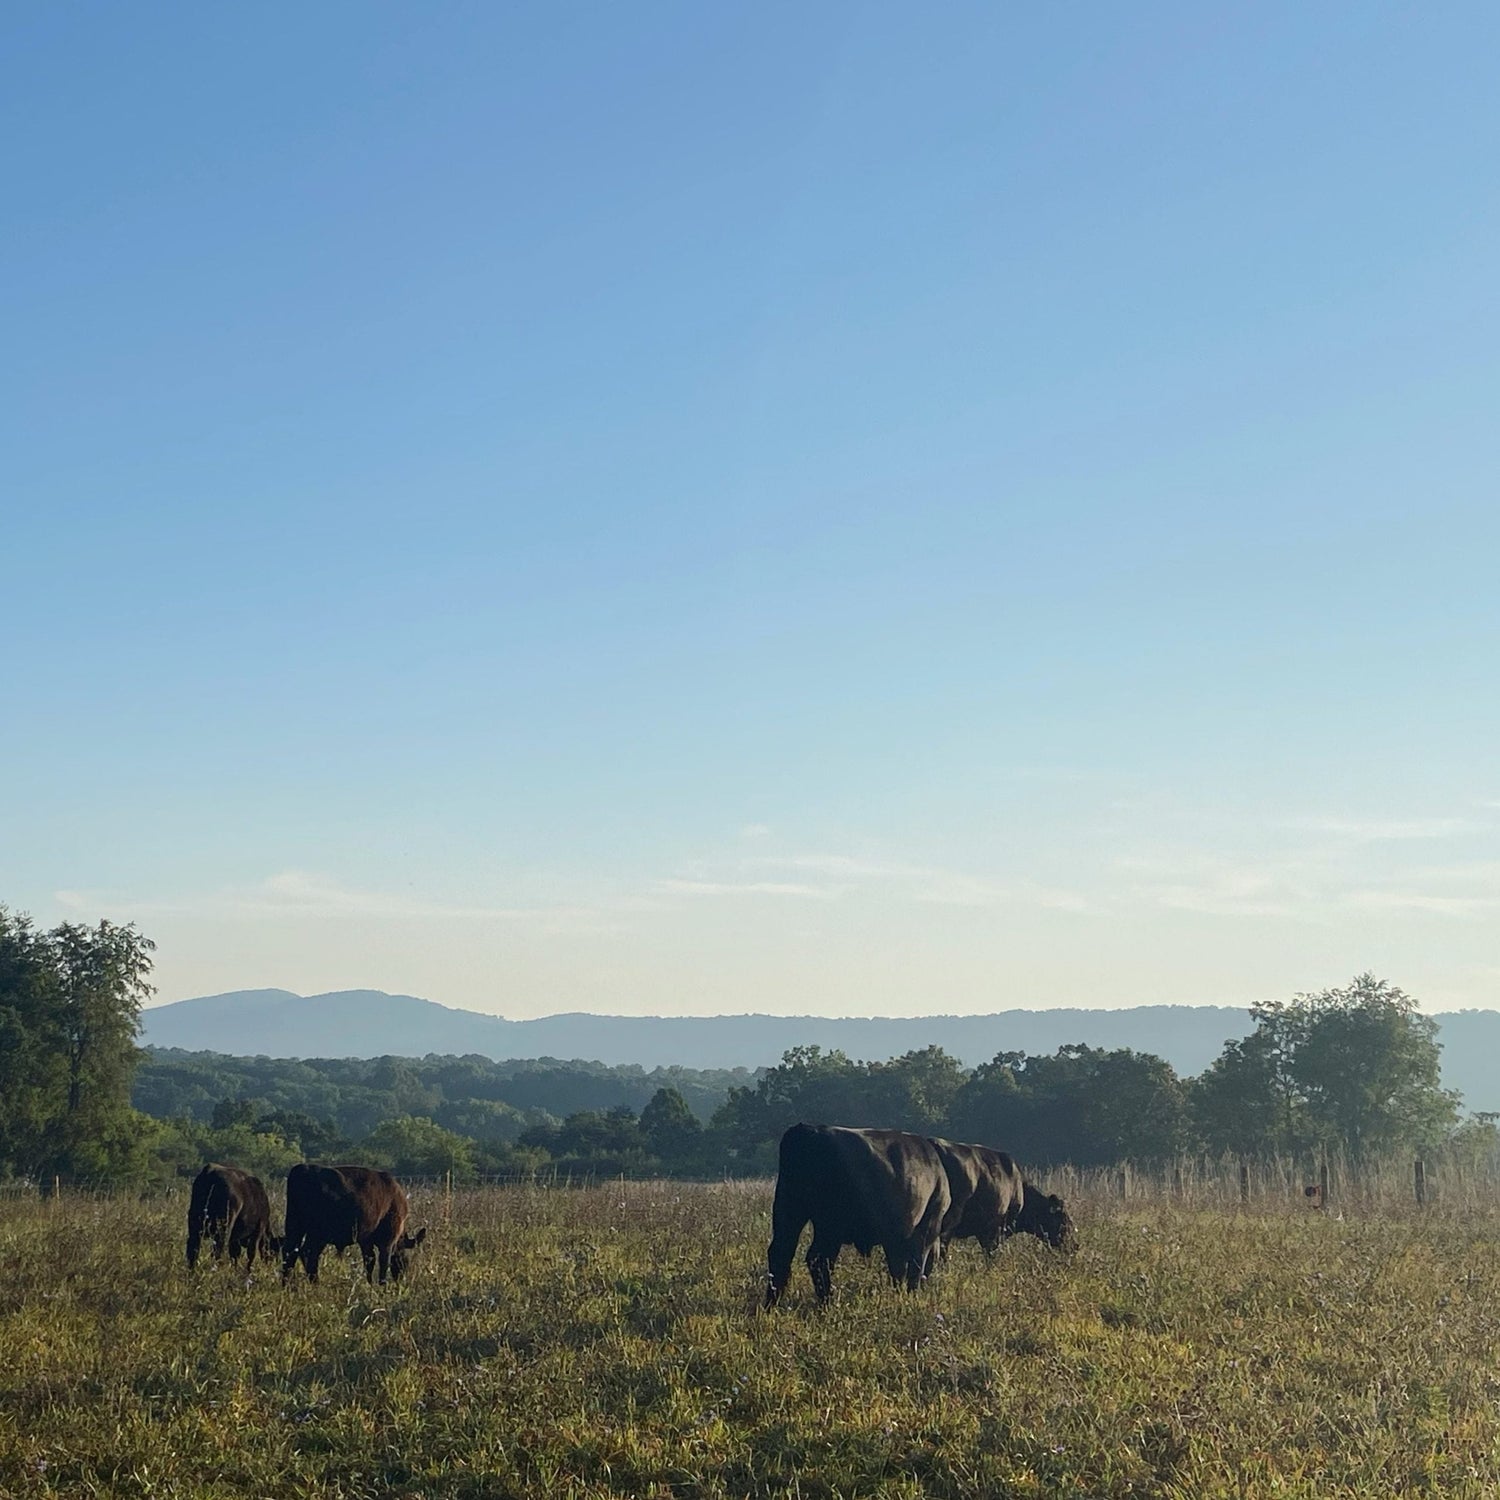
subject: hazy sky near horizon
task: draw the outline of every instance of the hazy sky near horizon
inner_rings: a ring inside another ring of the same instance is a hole
[[[1483,4],[901,6],[318,6],[292,14],[181,5],[33,7],[7,15],[1,61],[0,617],[6,648],[0,773],[0,901],[43,920],[135,919],[157,942],[161,1000],[235,988],[387,988],[521,1017],[559,1010],[907,1013],[1289,997],[1373,969],[1436,1008],[1500,1004],[1500,421],[1499,9]]]

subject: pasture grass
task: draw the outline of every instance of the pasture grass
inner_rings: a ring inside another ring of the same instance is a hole
[[[890,1290],[878,1262],[839,1261],[835,1304],[815,1310],[803,1266],[780,1310],[757,1313],[769,1221],[770,1185],[641,1184],[414,1193],[413,1222],[434,1224],[412,1279],[395,1289],[368,1288],[356,1254],[325,1258],[322,1283],[281,1286],[273,1268],[183,1267],[183,1202],[74,1198],[0,1202],[0,1495],[147,1497],[664,1497],[1277,1496],[1286,1497],[1500,1494],[1500,1225],[1489,1212],[1391,1214],[1346,1220],[1278,1206],[1244,1213],[1150,1202],[1077,1201],[1081,1249],[1069,1260],[1023,1238],[988,1263],[968,1245],[915,1297]]]

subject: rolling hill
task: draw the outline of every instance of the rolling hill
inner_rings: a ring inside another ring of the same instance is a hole
[[[143,1012],[144,1044],[243,1055],[322,1057],[476,1053],[497,1060],[548,1056],[650,1066],[727,1067],[772,1065],[792,1045],[817,1045],[869,1059],[884,1058],[937,1043],[971,1065],[1005,1051],[1049,1052],[1069,1041],[1160,1052],[1182,1071],[1197,1072],[1215,1056],[1226,1039],[1249,1029],[1248,1013],[1234,1008],[1160,1006],[1121,1010],[1016,1010],[983,1015],[900,1018],[838,1018],[753,1014],[688,1017],[644,1017],[570,1013],[518,1021],[445,1006],[417,997],[365,990],[335,992],[307,997],[274,989],[232,992],[155,1007]]]
[[[971,1066],[1005,1050],[1044,1053],[1073,1042],[1158,1053],[1184,1075],[1202,1071],[1228,1040],[1249,1032],[1248,1011],[1232,1007],[1151,1006],[1122,1009],[1009,1010],[983,1015],[942,1015],[909,1018],[740,1015],[680,1017],[624,1016],[576,1012],[518,1021],[442,1005],[413,996],[370,990],[339,991],[304,997],[279,988],[208,995],[143,1011],[143,1044],[246,1056],[307,1057],[363,1057],[474,1053],[496,1060],[549,1057],[648,1067],[753,1068],[774,1064],[788,1048],[804,1044],[840,1049],[859,1059],[882,1059],[936,1043]],[[1461,1091],[1468,1109],[1500,1111],[1500,1012],[1470,1010],[1439,1015],[1444,1052],[1444,1083]]]

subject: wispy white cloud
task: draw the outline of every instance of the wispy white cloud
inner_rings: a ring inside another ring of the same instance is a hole
[[[856,879],[875,879],[904,878],[919,871],[920,867],[882,861],[876,861],[839,854],[796,854],[773,857],[763,857],[754,862],[761,865],[802,870]]]
[[[1308,917],[1314,914],[1318,896],[1307,867],[1300,861],[1236,861],[1190,852],[1122,857],[1114,865],[1134,879],[1123,894],[1126,898],[1167,909],[1230,917]]]
[[[702,896],[764,896],[795,897],[829,900],[840,894],[837,889],[803,884],[762,881],[716,881],[670,878],[654,881],[651,889],[665,895]]]
[[[109,892],[57,891],[54,898],[67,910],[112,911],[137,915],[191,915],[236,920],[275,918],[373,918],[397,921],[554,924],[597,921],[605,914],[601,907],[582,905],[525,906],[442,902],[417,894],[351,887],[310,871],[286,870],[247,885],[185,895],[140,898]]]
[[[1329,835],[1358,842],[1373,842],[1438,839],[1474,832],[1478,826],[1470,820],[1452,817],[1400,819],[1355,819],[1332,816],[1316,816],[1289,820],[1285,826],[1291,829]]]
[[[1352,907],[1384,911],[1412,911],[1451,917],[1470,918],[1500,911],[1500,895],[1457,896],[1417,891],[1389,890],[1354,891],[1344,898],[1345,904]]]
[[[1235,918],[1307,918],[1311,913],[1308,907],[1277,898],[1270,894],[1262,898],[1250,895],[1238,895],[1218,889],[1181,885],[1160,887],[1150,893],[1155,904],[1166,909]]]
[[[652,889],[665,894],[757,895],[774,894],[834,900],[878,889],[916,904],[977,908],[1024,906],[1074,912],[1086,910],[1089,904],[1078,894],[1025,882],[1003,882],[952,869],[883,858],[871,858],[840,853],[804,852],[784,855],[731,859],[715,867],[699,866],[690,877],[656,881]],[[788,875],[802,879],[771,879],[775,875]],[[825,877],[816,882],[805,877]]]
[[[1362,836],[1336,844],[1314,839],[1275,857],[1218,856],[1187,847],[1117,858],[1114,866],[1132,878],[1128,897],[1157,907],[1215,915],[1328,922],[1354,912],[1403,912],[1449,918],[1472,917],[1500,909],[1500,861],[1471,860],[1444,864],[1419,864],[1394,849],[1377,854],[1367,846],[1376,840]],[[1382,825],[1390,839],[1427,837],[1410,822]],[[1437,821],[1419,826],[1430,831]],[[1308,822],[1296,825],[1311,832]]]

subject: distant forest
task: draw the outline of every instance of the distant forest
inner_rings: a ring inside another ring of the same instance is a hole
[[[1408,1149],[1492,1159],[1498,1150],[1494,1115],[1461,1116],[1461,1098],[1441,1085],[1436,1023],[1398,988],[1367,973],[1343,987],[1254,1008],[1251,1033],[1229,1043],[1202,1074],[1185,1078],[1152,1053],[1074,1045],[1043,1055],[1006,1051],[971,1069],[936,1045],[875,1062],[812,1046],[797,1047],[759,1074],[541,1060],[496,1062],[480,1056],[295,1061],[141,1049],[135,1044],[142,1001],[150,994],[151,943],[130,926],[65,924],[46,933],[0,907],[0,1178],[148,1185],[192,1175],[205,1159],[227,1160],[274,1177],[299,1159],[357,1159],[415,1176],[474,1177],[554,1171],[603,1175],[755,1176],[773,1171],[779,1135],[796,1120],[893,1127],[998,1145],[1033,1166],[1166,1162],[1186,1154],[1300,1158],[1331,1148],[1356,1161]]]
[[[558,1061],[495,1062],[478,1056],[292,1061],[173,1051],[151,1051],[136,1076],[136,1107],[273,1170],[284,1152],[320,1156],[362,1154],[411,1173],[499,1174],[550,1170],[598,1174],[714,1176],[770,1173],[780,1132],[796,1120],[889,1126],[1002,1145],[1031,1165],[1164,1162],[1187,1153],[1304,1156],[1328,1146],[1357,1158],[1407,1146],[1472,1155],[1493,1151],[1495,1131],[1487,1116],[1460,1124],[1459,1098],[1441,1088],[1432,1024],[1402,992],[1366,974],[1346,988],[1258,1009],[1254,1033],[1231,1043],[1201,1076],[1183,1079],[1160,1056],[1131,1050],[1066,1046],[1049,1055],[1006,1053],[970,1070],[937,1046],[870,1063],[812,1046],[791,1049],[777,1066],[759,1072],[658,1069]]]
[[[171,1049],[147,1049],[136,1072],[132,1102],[138,1110],[160,1119],[187,1117],[206,1125],[227,1101],[252,1101],[265,1112],[313,1115],[346,1139],[359,1140],[383,1121],[401,1115],[420,1116],[473,1139],[512,1141],[530,1126],[556,1124],[575,1113],[626,1108],[638,1114],[661,1088],[676,1090],[693,1114],[706,1123],[734,1088],[755,1084],[756,1075],[745,1069],[697,1070],[678,1067],[656,1068],[551,1059],[494,1061],[478,1055],[407,1058],[290,1060]]]

